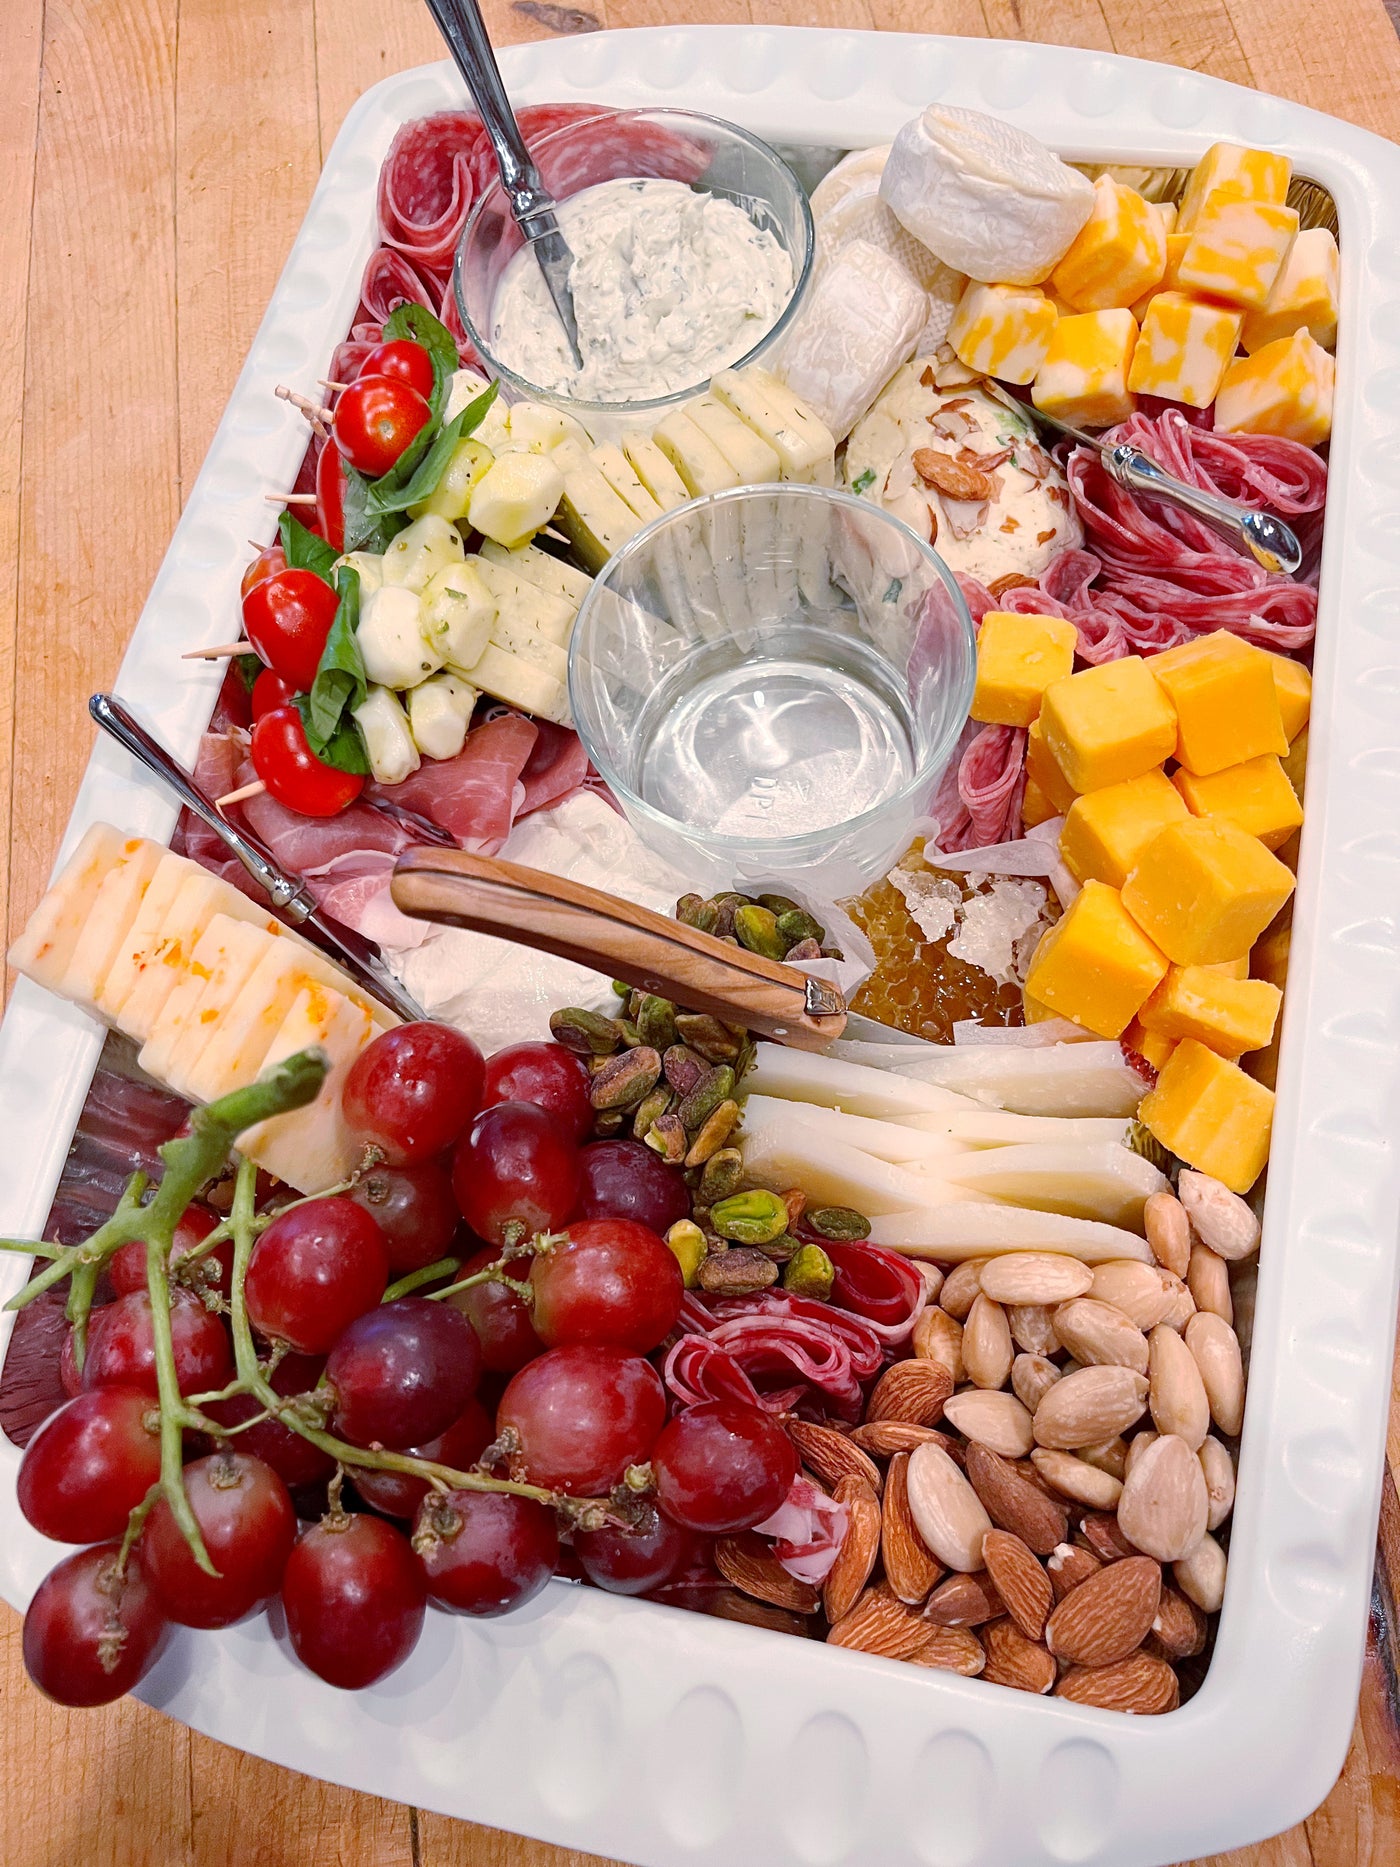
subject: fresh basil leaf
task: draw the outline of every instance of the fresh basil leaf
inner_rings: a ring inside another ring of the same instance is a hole
[[[288,567],[308,569],[328,583],[334,583],[333,568],[338,554],[326,541],[306,528],[289,509],[284,509],[279,520],[279,537]]]
[[[383,326],[384,341],[408,339],[418,342],[428,351],[434,367],[434,389],[431,401],[434,418],[438,417],[445,403],[452,375],[459,366],[458,348],[450,332],[426,307],[416,304],[405,304],[395,310]]]
[[[369,487],[367,502],[368,511],[383,513],[404,511],[428,497],[436,488],[458,443],[477,428],[498,394],[499,384],[493,382],[442,429],[408,480],[396,487],[389,484],[398,476],[401,463]]]
[[[326,748],[335,738],[347,710],[362,705],[367,695],[367,677],[357,638],[360,604],[360,581],[357,571],[345,564],[336,572],[335,585],[340,600],[309,695],[305,718],[308,742],[318,756],[327,757]]]
[[[311,695],[296,695],[294,702],[301,716],[309,744],[323,762],[339,770],[356,775],[368,775],[371,769],[360,728],[351,716],[342,718],[330,738],[318,744],[314,739],[310,717]]]
[[[407,521],[393,513],[371,506],[370,493],[375,484],[345,463],[344,467],[343,524],[346,553],[360,550],[381,556]]]
[[[251,693],[257,679],[264,670],[264,665],[257,655],[250,653],[237,655],[232,658],[234,669],[246,692]]]

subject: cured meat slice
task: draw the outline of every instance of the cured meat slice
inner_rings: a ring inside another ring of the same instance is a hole
[[[536,725],[516,715],[507,715],[471,730],[461,752],[451,759],[425,761],[416,772],[395,786],[367,785],[365,796],[374,801],[384,800],[422,815],[449,832],[462,848],[478,854],[494,854],[505,840],[524,800],[524,786],[520,779],[537,741]]]
[[[834,1565],[848,1529],[849,1508],[817,1487],[810,1479],[798,1475],[778,1510],[754,1527],[754,1533],[774,1538],[773,1555],[782,1567],[795,1578],[812,1585],[821,1585]]]
[[[969,844],[960,843],[958,847],[975,847],[1009,840],[1019,826],[1024,779],[1025,731],[1001,725],[984,726],[964,751],[958,769],[959,792],[967,811]]]
[[[582,787],[589,772],[588,757],[576,732],[548,721],[532,720],[538,738],[519,777],[525,792],[520,812],[522,816],[563,802]]]
[[[443,111],[405,124],[394,138],[379,175],[378,210],[382,243],[405,254],[419,266],[440,274],[447,270],[476,193],[471,157],[483,134],[483,124],[475,112]]]
[[[437,314],[443,302],[444,279],[439,274],[418,266],[404,254],[388,246],[380,246],[369,256],[361,282],[362,307],[367,319],[382,325],[394,311],[404,304],[419,304]]]
[[[265,792],[237,805],[249,829],[266,843],[280,866],[294,874],[307,874],[326,869],[338,858],[378,850],[394,857],[417,840],[411,829],[367,800],[368,792],[333,818],[312,818],[299,814]],[[257,775],[249,761],[238,771],[238,784],[252,782]]]

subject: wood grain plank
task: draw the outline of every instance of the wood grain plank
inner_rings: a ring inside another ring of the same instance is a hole
[[[988,32],[991,36],[1035,42],[1051,43],[1106,51],[1114,48],[1104,9],[1099,0],[983,0]]]
[[[990,30],[981,0],[872,0],[872,15],[877,29],[890,31],[935,33],[953,36],[988,37]]]
[[[422,1811],[417,1817],[419,1852],[415,1867],[622,1867],[601,1857],[564,1848]]]
[[[1243,45],[1247,47],[1250,78],[1257,88],[1321,109],[1389,137],[1396,135],[1396,99],[1400,92],[1400,40],[1392,28],[1380,0],[1348,0],[1345,15],[1332,15],[1326,28],[1320,11],[1306,5],[1280,5],[1277,0],[1226,0],[1230,16]]]
[[[1250,83],[1250,68],[1226,0],[1102,0],[1114,50],[1123,55],[1151,59],[1200,71],[1234,82]]]
[[[334,1863],[334,1867],[417,1867],[412,1812],[405,1806],[316,1780],[221,1745],[192,1734],[189,1777],[192,1812],[190,1867],[307,1867],[311,1863]]]

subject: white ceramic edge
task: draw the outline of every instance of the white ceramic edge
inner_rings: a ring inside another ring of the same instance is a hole
[[[1202,1693],[1171,1717],[1137,1721],[556,1584],[520,1615],[481,1625],[434,1617],[413,1661],[374,1692],[347,1697],[302,1673],[261,1625],[177,1639],[142,1689],[147,1700],[218,1739],[328,1780],[640,1863],[926,1863],[928,1867],[1031,1867],[1064,1861],[1147,1867],[1235,1846],[1288,1826],[1314,1807],[1337,1776],[1354,1716],[1377,1518],[1397,1294],[1395,1129],[1400,1103],[1395,1003],[1400,954],[1400,732],[1400,517],[1400,153],[1380,139],[1304,108],[1193,73],[1069,48],[801,29],[686,27],[594,35],[506,50],[504,72],[517,98],[685,104],[731,117],[777,140],[851,145],[882,140],[914,109],[938,96],[1008,115],[1072,157],[1185,163],[1220,136],[1283,149],[1336,195],[1343,229],[1343,315],[1309,799],[1230,1586],[1215,1660]],[[383,80],[349,114],[143,614],[117,683],[176,748],[191,755],[210,704],[213,675],[185,670],[175,651],[226,630],[248,537],[267,533],[263,489],[282,483],[301,453],[298,420],[269,394],[276,379],[310,385],[355,306],[359,268],[371,245],[376,168],[400,121],[461,99],[451,68],[441,64]],[[94,1025],[22,982],[0,1033],[0,1229],[24,1234],[42,1223],[100,1041]],[[95,752],[66,839],[100,815],[164,836],[174,812],[105,744]],[[0,1591],[22,1605],[53,1557],[13,1507],[14,1448],[0,1441]]]

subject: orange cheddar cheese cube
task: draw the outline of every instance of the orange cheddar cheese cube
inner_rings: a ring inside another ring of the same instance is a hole
[[[1165,1064],[1178,1040],[1145,1029],[1139,1018],[1135,1018],[1122,1034],[1121,1041],[1129,1049],[1137,1053],[1156,1071],[1160,1071]]]
[[[1312,679],[1310,672],[1303,664],[1287,656],[1266,651],[1269,656],[1285,735],[1291,745],[1308,722],[1311,701]]]
[[[1137,405],[1128,385],[1128,375],[1139,333],[1132,312],[1119,307],[1060,317],[1051,333],[1046,355],[1034,380],[1032,398],[1036,407],[1070,425],[1089,428],[1111,426],[1127,419]]]
[[[1189,242],[1176,271],[1181,288],[1251,310],[1265,306],[1298,231],[1298,213],[1288,207],[1242,197],[1229,185],[1214,192],[1204,204],[1190,232]]]
[[[1335,386],[1335,360],[1304,329],[1287,338],[1281,338],[1232,363],[1225,376],[1215,406],[1214,424],[1216,431],[1272,434],[1315,447],[1330,436]]]
[[[1267,344],[1305,328],[1317,344],[1330,351],[1336,344],[1339,298],[1339,254],[1335,236],[1329,229],[1319,227],[1301,231],[1294,241],[1264,306],[1245,314],[1241,339],[1243,348],[1251,354]]]
[[[1075,791],[1046,743],[1042,724],[1038,716],[1027,730],[1026,757],[1027,789],[1033,785],[1050,806],[1049,816],[1063,815],[1075,800]]]
[[[1250,975],[1250,957],[1246,955],[1232,961],[1218,963],[1201,968],[1205,972],[1218,973],[1225,977],[1233,979],[1247,979]]]
[[[1061,857],[1079,882],[1094,879],[1120,889],[1148,844],[1167,823],[1183,820],[1189,813],[1180,793],[1158,768],[1139,777],[1092,791],[1076,799],[1068,812],[1060,841]]]
[[[1126,912],[1118,890],[1092,880],[1086,884],[1059,922],[1040,940],[1026,979],[1025,993],[1058,1016],[1066,1017],[1105,1038],[1118,1038],[1166,973],[1167,959]]]
[[[1086,222],[1050,277],[1054,291],[1081,312],[1128,306],[1160,282],[1166,265],[1166,231],[1160,214],[1139,193],[1102,174],[1095,183],[1095,203]]]
[[[1265,754],[1210,775],[1198,776],[1180,768],[1174,775],[1173,784],[1193,815],[1224,817],[1263,842],[1267,849],[1277,851],[1303,822],[1303,808],[1277,756]]]
[[[1214,964],[1244,957],[1295,888],[1294,876],[1262,843],[1225,818],[1190,818],[1163,828],[1146,848],[1122,889],[1124,905],[1147,936],[1175,963],[1192,966]]]
[[[1282,760],[1282,767],[1300,802],[1304,802],[1306,770],[1309,736],[1308,728],[1304,728],[1290,746],[1287,757]]]
[[[1205,1044],[1218,1055],[1234,1059],[1247,1052],[1265,1048],[1272,1039],[1283,995],[1276,985],[1262,980],[1226,978],[1214,968],[1173,966],[1140,1011],[1139,1020],[1144,1029],[1175,1040],[1192,1038]]]
[[[1141,657],[1129,656],[1081,671],[1051,685],[1046,692],[1039,717],[1046,744],[1075,793],[1081,794],[1143,775],[1172,754],[1177,738],[1176,715],[1171,703]]]
[[[1028,830],[1062,813],[1056,811],[1034,780],[1027,777],[1022,796],[1021,817],[1023,827]]]
[[[1042,363],[1058,313],[1039,288],[969,282],[962,292],[946,336],[958,359],[970,369],[1012,384],[1030,384]]]
[[[1220,630],[1153,657],[1147,665],[1173,707],[1178,723],[1173,756],[1192,773],[1204,776],[1266,753],[1285,754],[1287,747],[1269,655],[1226,630]]]
[[[1210,148],[1192,172],[1178,210],[1176,225],[1177,231],[1186,232],[1193,228],[1204,205],[1216,191],[1229,185],[1244,198],[1282,205],[1286,201],[1292,166],[1288,159],[1271,152],[1227,143],[1217,143]]]
[[[976,684],[970,714],[975,721],[1026,728],[1038,717],[1045,688],[1072,672],[1078,634],[1073,623],[1051,616],[992,611],[983,616],[978,635]]]
[[[1207,407],[1213,402],[1238,345],[1242,314],[1225,306],[1203,302],[1183,292],[1163,290],[1148,299],[1127,382],[1132,391],[1172,399],[1197,408]]]
[[[1247,1193],[1267,1163],[1274,1102],[1273,1092],[1193,1038],[1181,1039],[1159,1073],[1157,1084],[1142,1100],[1138,1116],[1160,1143],[1193,1167],[1216,1178],[1237,1194]]]

